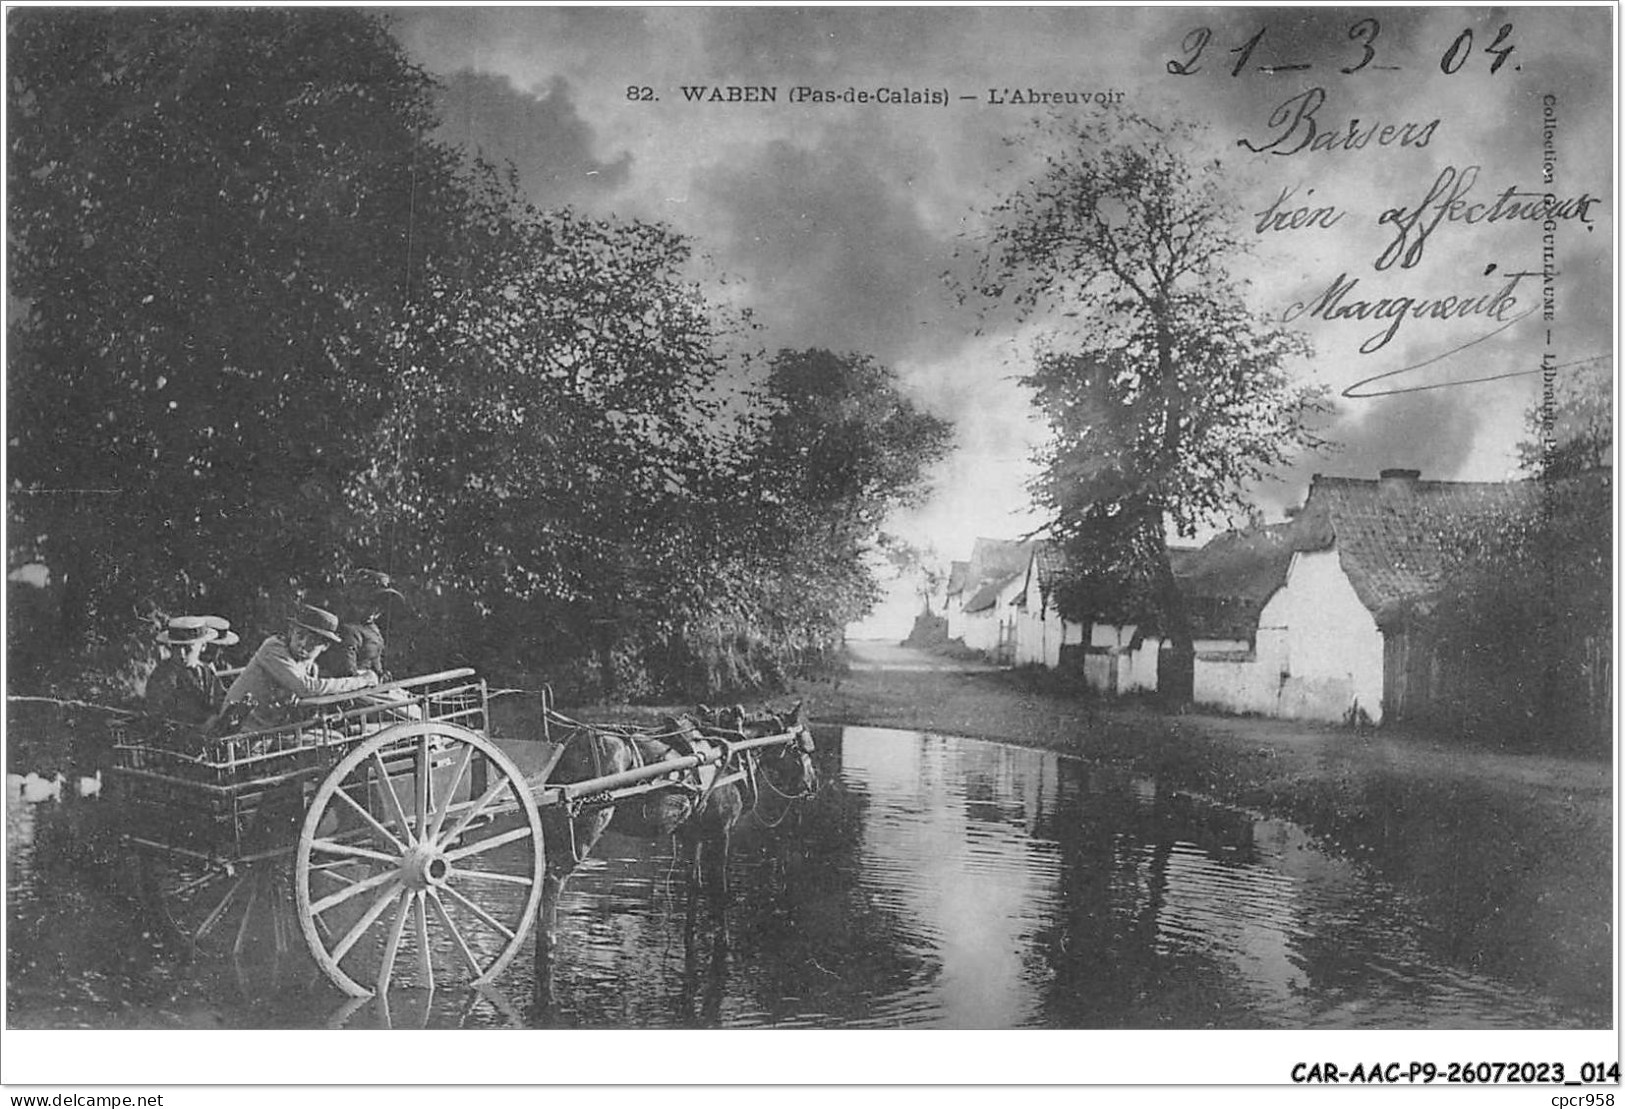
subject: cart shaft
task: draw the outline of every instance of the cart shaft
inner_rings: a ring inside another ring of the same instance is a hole
[[[726,749],[716,744],[693,754],[579,782],[569,783],[533,783],[533,786],[546,786],[540,794],[543,803],[567,802],[588,795],[598,794],[646,782],[658,778],[675,776],[697,767],[721,761],[726,754],[770,746],[780,746],[794,741],[796,733],[783,733],[772,736],[731,741]]]

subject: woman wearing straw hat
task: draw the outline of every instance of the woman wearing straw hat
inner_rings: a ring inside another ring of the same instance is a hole
[[[155,639],[168,651],[147,681],[145,703],[148,715],[190,725],[204,725],[217,713],[225,697],[223,686],[213,669],[202,662],[203,649],[218,639],[217,618],[186,615],[171,618]]]
[[[222,671],[232,669],[223,654],[223,650],[239,643],[241,639],[231,627],[230,622],[221,617],[211,615],[203,617],[216,636],[204,647],[203,660],[218,676]]]

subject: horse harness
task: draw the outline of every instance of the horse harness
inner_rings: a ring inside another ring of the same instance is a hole
[[[694,800],[694,811],[700,811],[720,786],[750,779],[748,774],[737,762],[725,738],[702,735],[697,741],[689,738],[692,730],[680,728],[665,732],[620,731],[599,727],[577,726],[570,731],[561,744],[561,749],[585,735],[595,778],[606,777],[607,744],[612,739],[622,742],[628,747],[633,769],[653,765],[643,746],[645,742],[662,743],[670,750],[684,756],[696,754],[695,742],[720,748],[723,756],[715,762],[689,768],[681,778],[655,780],[638,789],[611,794],[606,792],[582,795],[566,803],[572,820],[585,810],[613,805],[638,794],[670,790],[688,793]],[[753,762],[753,752],[746,754],[745,759]]]

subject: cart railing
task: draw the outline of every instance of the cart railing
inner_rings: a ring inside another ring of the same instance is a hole
[[[341,703],[362,696],[397,690],[416,690],[436,683],[476,677],[477,672],[471,668],[457,668],[437,673],[396,680],[366,687],[361,690],[303,698],[300,702],[304,706],[318,707]],[[470,685],[484,684],[477,680]]]
[[[472,669],[462,668],[370,686],[360,690],[299,699],[295,711],[310,714],[280,725],[209,738],[188,736],[202,743],[197,751],[180,750],[161,735],[139,735],[140,721],[115,728],[115,747],[119,767],[170,770],[189,780],[233,782],[275,773],[278,761],[291,753],[346,743],[398,720],[414,718],[453,723],[476,730],[484,729],[487,704],[484,684]]]
[[[302,699],[295,709],[302,717],[279,726],[215,737],[149,720],[136,720],[116,726],[110,792],[124,802],[125,839],[132,844],[185,856],[241,862],[263,854],[290,851],[293,844],[274,843],[282,818],[271,818],[272,807],[292,808],[358,743],[392,725],[413,719],[452,723],[478,732],[485,728],[487,703],[485,686],[472,669],[463,668],[398,680],[350,692]]]
[[[488,699],[485,685],[473,669],[461,668],[432,674],[397,680],[366,687],[360,690],[300,699],[301,708],[316,710],[328,728],[347,735],[360,728],[367,731],[406,719],[418,719],[454,724],[483,733],[487,721]]]

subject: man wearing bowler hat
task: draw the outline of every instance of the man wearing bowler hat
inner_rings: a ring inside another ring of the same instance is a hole
[[[226,693],[226,708],[245,702],[252,706],[242,726],[248,731],[276,727],[289,722],[299,698],[355,691],[377,684],[378,676],[369,670],[345,677],[323,678],[318,672],[317,659],[324,650],[340,641],[337,619],[331,612],[309,605],[301,605],[290,619],[285,635],[267,637]]]

